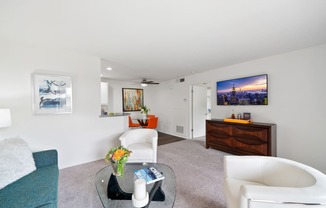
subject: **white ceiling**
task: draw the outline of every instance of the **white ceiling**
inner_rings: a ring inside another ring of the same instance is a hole
[[[166,80],[183,77],[183,76],[272,55],[326,43],[326,0],[113,0],[0,0],[0,39],[24,42],[30,44],[69,50],[102,58],[103,67],[109,65],[114,69],[110,72],[103,71],[103,75],[118,79],[138,79],[145,78],[157,80]]]

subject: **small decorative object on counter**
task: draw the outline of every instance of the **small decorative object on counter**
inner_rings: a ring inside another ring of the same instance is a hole
[[[141,113],[144,114],[144,118],[147,118],[148,114],[148,112],[151,110],[146,106],[142,106],[141,109]]]
[[[122,146],[118,146],[111,149],[110,150],[106,155],[105,160],[106,161],[111,163],[113,170],[113,174],[116,176],[123,176],[124,172],[124,166],[125,164],[128,160],[128,158],[132,152],[126,148]]]
[[[103,109],[101,109],[101,115],[107,115],[107,112]]]
[[[251,114],[249,113],[243,113],[243,119],[246,120],[250,120],[251,118]]]
[[[240,113],[237,115],[237,119],[239,119],[240,121],[241,117],[241,114]]]
[[[235,115],[233,113],[231,116],[231,119],[235,119]]]

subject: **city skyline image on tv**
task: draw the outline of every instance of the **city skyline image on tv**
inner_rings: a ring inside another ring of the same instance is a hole
[[[268,98],[267,83],[268,81],[267,74],[262,74],[264,75],[260,75],[235,79],[230,80],[220,81],[216,83],[217,101],[217,105],[268,105]]]

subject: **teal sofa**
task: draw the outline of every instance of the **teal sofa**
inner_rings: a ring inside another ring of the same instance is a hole
[[[58,156],[56,150],[45,150],[47,151],[35,152],[34,151],[33,155],[35,162],[36,170],[29,174],[12,183],[0,190],[0,208],[32,208],[36,207],[49,208],[57,208],[58,190],[58,178],[59,174],[58,163]]]

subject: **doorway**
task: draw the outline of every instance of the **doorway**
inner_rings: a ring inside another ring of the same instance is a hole
[[[211,88],[206,86],[208,84],[204,84],[191,86],[191,96],[192,100],[191,105],[191,126],[190,130],[191,130],[190,134],[192,139],[204,137],[206,136],[206,119],[210,119],[211,117]]]

